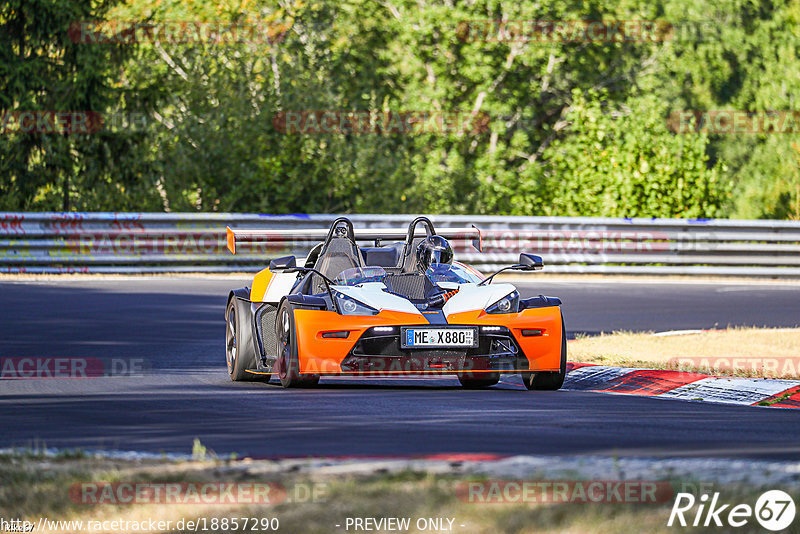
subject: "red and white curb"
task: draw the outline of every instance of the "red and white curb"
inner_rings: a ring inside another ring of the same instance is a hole
[[[592,364],[569,363],[567,376],[562,389],[605,392],[638,395],[739,405],[767,405],[771,407],[792,408],[800,408],[800,381],[796,380],[726,377],[711,376],[706,374],[667,370],[658,370],[601,366]]]

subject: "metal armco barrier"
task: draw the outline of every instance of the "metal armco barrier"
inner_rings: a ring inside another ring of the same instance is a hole
[[[546,272],[570,273],[718,275],[800,278],[800,221],[773,221],[644,219],[499,216],[430,216],[438,227],[461,227],[476,224],[484,235],[484,252],[478,253],[466,243],[454,243],[458,258],[486,271],[517,261],[519,251],[538,253],[544,257]],[[0,213],[0,271],[12,273],[105,273],[224,272],[254,271],[264,267],[270,258],[288,254],[303,255],[315,243],[288,241],[243,246],[234,257],[226,250],[225,227],[274,229],[327,227],[337,215],[284,215],[185,213]],[[413,215],[351,215],[355,228],[406,227]]]

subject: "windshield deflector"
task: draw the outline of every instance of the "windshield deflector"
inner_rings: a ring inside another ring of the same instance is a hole
[[[338,274],[334,280],[334,285],[351,286],[372,282],[384,282],[387,274],[385,270],[381,267],[376,267],[359,267],[347,269]]]
[[[435,284],[439,282],[451,282],[460,284],[471,283],[479,283],[481,279],[466,269],[459,265],[455,264],[451,265],[443,264],[437,264],[429,268],[425,273],[429,280]]]

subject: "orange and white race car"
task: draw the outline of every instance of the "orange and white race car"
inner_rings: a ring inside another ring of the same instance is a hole
[[[501,374],[519,373],[529,390],[554,390],[562,387],[566,371],[566,336],[559,298],[540,296],[523,299],[513,284],[492,282],[495,275],[506,270],[530,271],[542,269],[541,257],[522,253],[518,262],[486,277],[467,265],[455,261],[449,239],[467,239],[480,251],[481,237],[478,228],[447,228],[437,232],[429,218],[417,217],[407,229],[375,228],[356,230],[350,220],[341,216],[327,230],[227,230],[228,249],[235,255],[237,244],[292,239],[322,239],[299,264],[293,255],[275,259],[254,277],[252,286],[230,291],[226,309],[226,354],[228,371],[233,381],[278,376],[283,387],[314,387],[322,376],[339,375],[365,376],[456,375],[465,388],[481,388],[496,385]]]

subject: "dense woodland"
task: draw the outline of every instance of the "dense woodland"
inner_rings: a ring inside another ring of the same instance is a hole
[[[579,1],[417,0],[224,0],[213,3],[188,0],[0,0],[0,101],[4,124],[0,137],[0,210],[133,211],[221,211],[281,213],[432,213],[800,219],[800,133],[757,133],[675,132],[668,117],[683,110],[791,111],[800,109],[800,1],[716,0]],[[481,127],[456,131],[440,128],[384,129],[350,132],[292,131],[279,124],[287,113],[318,111],[387,113],[473,114]],[[490,29],[483,35],[471,21],[617,21],[659,21],[659,39],[526,38]],[[267,25],[269,39],[120,38],[130,24],[199,21]],[[106,118],[102,127],[90,133],[25,132],[11,127],[21,111],[90,110]],[[90,20],[94,33],[76,37],[75,23]]]

